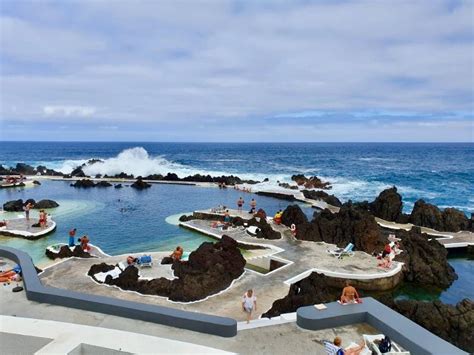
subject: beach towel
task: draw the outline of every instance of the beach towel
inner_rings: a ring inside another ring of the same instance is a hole
[[[122,271],[119,267],[115,267],[115,268],[107,272],[101,272],[94,275],[95,279],[100,282],[103,283],[105,282],[106,277],[110,275],[113,278],[111,279],[115,279],[118,278]]]

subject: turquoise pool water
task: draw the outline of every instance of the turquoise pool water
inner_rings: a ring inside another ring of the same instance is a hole
[[[17,248],[28,252],[39,266],[46,260],[44,252],[48,245],[67,241],[70,228],[77,228],[77,237],[87,233],[93,244],[100,246],[105,252],[113,255],[136,252],[173,250],[177,245],[183,246],[186,251],[190,251],[209,239],[197,233],[179,227],[177,221],[181,214],[195,210],[213,207],[222,204],[234,207],[237,199],[241,196],[247,201],[255,197],[259,206],[271,214],[286,207],[289,202],[267,197],[243,193],[235,190],[178,185],[154,185],[148,190],[140,191],[127,187],[120,189],[109,188],[77,189],[70,187],[68,182],[45,180],[40,187],[21,189],[8,189],[0,190],[0,203],[10,200],[33,198],[37,200],[46,198],[56,200],[61,206],[50,211],[52,217],[57,223],[57,230],[43,239],[32,241],[18,238],[0,237],[0,244]],[[439,299],[447,303],[454,303],[466,297],[474,300],[474,262],[457,256],[449,260],[460,277],[449,289],[442,292],[434,292],[417,287],[405,286],[400,289],[397,294],[399,298],[429,299]],[[299,204],[310,218],[315,211],[304,204]],[[3,213],[0,218],[14,217],[22,213]]]

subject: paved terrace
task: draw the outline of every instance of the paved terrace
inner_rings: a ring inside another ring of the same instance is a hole
[[[0,227],[0,235],[17,237],[21,237],[27,239],[37,239],[45,236],[52,232],[56,229],[56,224],[53,220],[49,219],[45,227],[32,227],[32,225],[38,223],[38,219],[34,218],[30,218],[30,220],[26,220],[23,216],[23,218],[9,219],[6,221],[8,226],[4,227]]]
[[[424,227],[420,227],[422,232],[432,236],[447,248],[453,248],[466,247],[469,245],[474,245],[474,233],[469,231],[449,232],[441,232],[430,228]],[[408,223],[405,224],[387,221],[376,217],[375,219],[378,224],[383,227],[388,229],[399,230],[404,230],[408,231],[412,229],[415,225]]]
[[[249,269],[225,291],[201,301],[186,304],[170,302],[165,297],[142,295],[95,283],[91,278],[86,275],[92,264],[100,262],[114,264],[125,260],[127,255],[105,257],[99,260],[72,258],[61,262],[46,269],[40,276],[41,281],[45,285],[93,294],[120,298],[132,301],[161,305],[180,309],[230,317],[241,321],[245,315],[241,312],[240,301],[243,294],[249,288],[254,289],[258,298],[258,309],[257,316],[271,308],[274,301],[287,295],[290,284],[307,276],[313,271],[322,272],[329,276],[359,280],[376,287],[391,288],[400,280],[401,264],[395,263],[391,270],[384,270],[377,267],[375,258],[363,252],[355,252],[355,256],[337,259],[327,253],[327,249],[335,246],[330,244],[300,241],[292,237],[288,228],[282,225],[273,227],[282,232],[283,236],[280,240],[265,240],[251,237],[242,229],[233,229],[225,231],[210,227],[210,220],[193,220],[180,225],[218,239],[225,233],[242,243],[264,245],[266,249],[244,250],[243,254],[249,265],[261,265],[269,262],[270,257],[284,263],[284,266],[266,274],[260,273]],[[169,265],[159,265],[160,260],[171,252],[150,253],[155,262],[152,268],[141,268],[141,276],[147,278],[166,277],[170,279],[174,277]],[[251,218],[250,213],[231,210],[231,214]],[[205,210],[206,213],[213,213],[209,210]]]

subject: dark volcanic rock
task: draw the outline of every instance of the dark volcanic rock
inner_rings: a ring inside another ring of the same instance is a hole
[[[279,239],[281,238],[281,234],[273,229],[270,224],[267,223],[266,219],[260,218],[255,218],[255,217],[247,221],[249,226],[255,226],[259,228],[260,230],[261,231],[257,232],[256,238],[269,239]]]
[[[302,192],[305,198],[317,200],[322,200],[329,204],[333,206],[339,207],[343,206],[340,200],[334,195],[330,195],[323,191],[315,190],[303,190]]]
[[[27,164],[21,163],[17,163],[15,168],[15,172],[18,174],[29,175],[35,175],[36,173],[36,172],[35,168]]]
[[[58,172],[52,169],[50,169],[44,166],[41,165],[36,167],[36,171],[42,175],[55,176],[63,176],[64,174],[60,172]]]
[[[400,243],[403,252],[396,256],[395,260],[400,261],[404,263],[403,269],[405,280],[427,286],[431,286],[444,289],[450,286],[457,276],[454,270],[447,260],[447,249],[435,240],[428,240],[427,234],[422,234],[419,228],[415,227],[408,231],[398,231],[397,236],[402,239]]]
[[[429,302],[412,300],[400,300],[396,301],[390,300],[384,303],[391,308],[433,333],[449,342],[470,353],[474,353],[474,304],[472,300],[465,299],[454,305],[449,305],[436,301]]]
[[[131,183],[131,187],[139,190],[146,189],[151,187],[151,184],[149,184],[143,181],[142,178],[139,177],[132,185]]]
[[[436,206],[425,202],[424,200],[420,199],[415,204],[409,219],[414,225],[428,227],[440,231],[444,231],[457,232],[461,230],[468,230],[470,227],[470,221],[464,214],[464,213],[454,208],[447,208],[442,211]]]
[[[78,180],[73,184],[70,185],[74,187],[77,188],[88,188],[95,187],[96,185],[92,180],[88,179],[80,179],[82,180]]]
[[[117,189],[123,188],[122,184],[117,184],[113,187]]]
[[[443,223],[443,227],[445,231],[457,232],[461,230],[466,230],[470,229],[470,224],[469,220],[464,213],[454,208],[447,208],[442,211]]]
[[[309,178],[302,174],[292,175],[291,180],[295,181],[299,186],[303,186],[308,189],[316,188],[317,189],[330,189],[332,188],[330,183],[322,181],[321,179],[316,176],[310,177]]]
[[[328,209],[323,210],[320,214],[316,214],[311,222],[304,223],[297,225],[297,233],[296,238],[299,239],[313,241],[323,241],[327,243],[336,244],[340,247],[344,247],[349,243],[353,243],[356,250],[364,251],[371,254],[375,251],[379,252],[383,249],[384,243],[382,235],[374,218],[369,212],[355,207],[351,202],[343,204],[338,213],[331,213]]]
[[[126,290],[133,290],[143,294],[150,294],[164,296],[174,301],[187,302],[199,300],[227,288],[233,280],[237,278],[244,272],[245,260],[241,254],[236,241],[227,236],[223,236],[219,242],[215,243],[205,242],[196,250],[191,253],[188,261],[174,262],[172,267],[177,278],[172,280],[161,278],[150,280],[139,280],[138,269],[133,266],[128,267],[115,279],[109,278],[105,280],[107,284],[115,285]],[[96,273],[111,270],[111,267],[105,264],[91,266],[88,275],[92,276]]]
[[[41,184],[39,181],[35,180],[32,182],[35,186],[36,185],[40,186]]]
[[[78,167],[74,169],[73,169],[71,173],[70,174],[71,176],[76,177],[86,177],[86,174],[83,172],[82,167]]]
[[[402,213],[403,204],[402,201],[402,197],[397,191],[397,187],[392,187],[381,192],[378,196],[370,205],[370,209],[373,214],[377,217],[381,218],[388,221],[398,221]]]
[[[76,245],[72,252],[69,247],[70,246],[64,245],[60,248],[59,253],[55,253],[47,249],[45,253],[47,257],[53,260],[58,259],[66,258],[70,257],[89,258],[93,257],[93,256],[83,250],[80,245]]]
[[[112,184],[106,181],[101,181],[97,183],[94,185],[97,187],[111,187],[112,185]]]
[[[23,200],[21,199],[17,200],[15,200],[9,201],[3,204],[3,210],[9,212],[23,212]]]
[[[281,299],[275,301],[270,310],[269,310],[261,316],[269,318],[278,316],[283,313],[295,312],[299,307],[321,303],[333,302],[333,301],[337,300],[341,293],[341,289],[327,285],[327,276],[313,272],[311,275],[298,282],[291,285],[288,295]]]
[[[59,204],[55,201],[47,199],[43,199],[35,203],[33,201],[33,208],[36,209],[47,209],[59,207]],[[28,202],[27,200],[26,204]]]
[[[185,222],[195,219],[195,218],[192,214],[190,215],[184,215],[180,216],[179,221],[181,222]]]
[[[298,205],[290,205],[284,210],[282,215],[281,222],[285,225],[289,227],[293,224],[297,226],[301,224],[309,222],[308,221],[306,216],[304,213]]]

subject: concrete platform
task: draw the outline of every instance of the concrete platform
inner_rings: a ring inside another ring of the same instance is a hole
[[[447,248],[464,248],[470,245],[474,245],[474,233],[469,231],[449,232],[443,232],[435,230],[430,228],[424,227],[419,227],[422,232],[434,237],[438,241]],[[381,227],[394,230],[403,230],[408,231],[412,229],[415,225],[410,223],[406,223],[406,224],[387,221],[376,217],[375,218],[376,221]]]
[[[0,235],[14,237],[19,237],[32,240],[41,238],[53,232],[56,228],[56,222],[49,218],[45,227],[32,227],[32,225],[38,223],[38,219],[34,218],[30,218],[30,220],[26,220],[23,216],[23,218],[8,219],[6,227],[0,227]]]

